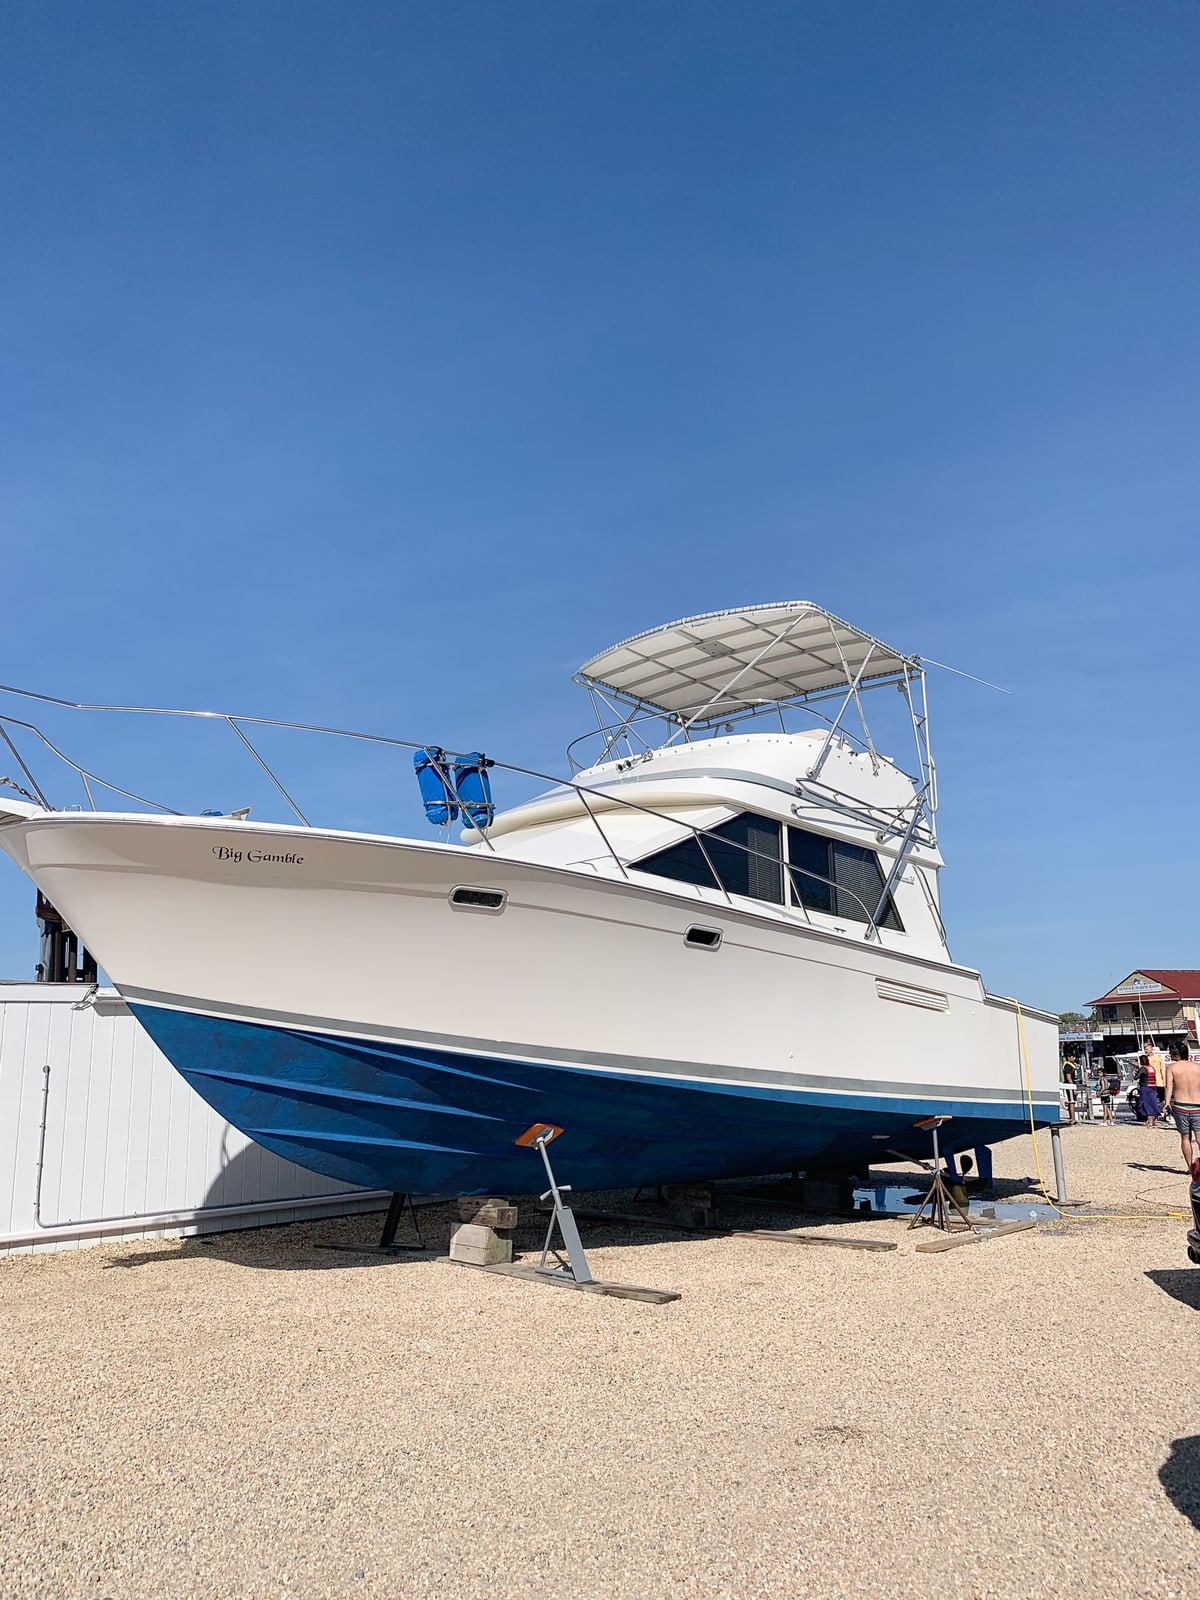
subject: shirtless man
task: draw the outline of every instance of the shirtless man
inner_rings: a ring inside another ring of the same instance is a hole
[[[1200,1159],[1200,1061],[1190,1059],[1187,1043],[1173,1043],[1169,1047],[1170,1058],[1166,1071],[1166,1101],[1164,1109],[1173,1115],[1181,1141],[1182,1152],[1186,1167],[1190,1172],[1194,1162]]]

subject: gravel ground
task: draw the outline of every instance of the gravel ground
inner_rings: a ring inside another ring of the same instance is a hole
[[[902,1221],[819,1222],[828,1233],[895,1239],[894,1254],[823,1250],[748,1240],[584,1228],[597,1276],[683,1291],[681,1301],[662,1307],[574,1293],[418,1259],[382,1261],[315,1251],[318,1239],[369,1237],[379,1219],[355,1218],[198,1240],[127,1244],[0,1261],[0,1593],[24,1597],[308,1597],[382,1600],[431,1595],[453,1600],[742,1600],[1194,1596],[1200,1571],[1200,1405],[1196,1377],[1200,1270],[1186,1263],[1183,1221],[1153,1218],[1051,1227],[932,1256],[916,1254]],[[1071,1191],[1113,1211],[1186,1203],[1186,1185],[1175,1135],[1126,1125],[1063,1130]],[[996,1150],[1001,1190],[1033,1196],[1028,1139]],[[425,1214],[433,1238],[445,1240],[446,1213]]]

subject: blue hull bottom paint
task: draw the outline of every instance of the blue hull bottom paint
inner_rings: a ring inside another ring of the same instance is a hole
[[[1029,1128],[1025,1102],[960,1102],[719,1085],[455,1053],[426,1047],[359,1040],[207,1016],[134,1003],[131,1009],[168,1059],[219,1114],[260,1145],[306,1168],[363,1187],[422,1193],[524,1193],[539,1188],[544,1176],[536,1154],[513,1143],[532,1122],[558,1123],[565,1131],[555,1155],[564,1180],[581,1190],[776,1172],[822,1162],[863,1170],[888,1149],[926,1156],[929,1135],[913,1131],[913,1121],[938,1111],[953,1114],[943,1147],[960,1150],[1014,1136]],[[1039,1123],[1058,1112],[1038,1106]]]

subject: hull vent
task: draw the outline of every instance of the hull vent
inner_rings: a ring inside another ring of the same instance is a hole
[[[498,912],[503,910],[507,899],[507,892],[469,886],[459,886],[452,889],[449,898],[452,907],[475,911]]]
[[[880,998],[942,1012],[949,1011],[949,997],[944,993],[923,989],[884,979],[876,979],[876,990]]]

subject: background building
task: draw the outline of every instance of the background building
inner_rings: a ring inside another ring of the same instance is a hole
[[[1175,1039],[1195,1045],[1197,1038],[1197,1008],[1200,1004],[1200,970],[1164,969],[1139,969],[1092,1003],[1095,1015],[1091,1028],[1093,1040],[1099,1034],[1103,1043],[1092,1047],[1096,1053],[1119,1054],[1138,1050],[1142,1042],[1150,1038],[1162,1049]]]

